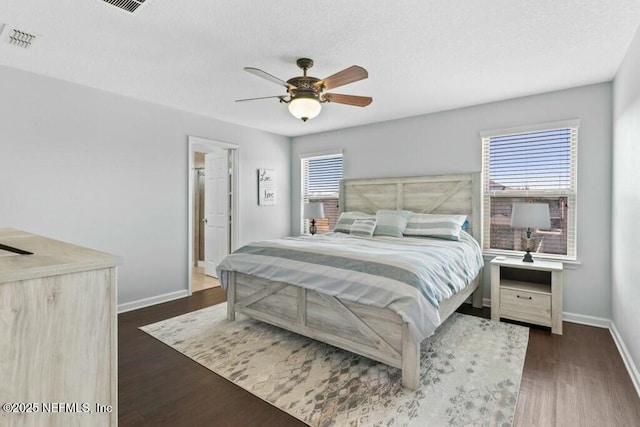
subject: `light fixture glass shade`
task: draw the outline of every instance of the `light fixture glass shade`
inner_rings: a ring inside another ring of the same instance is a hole
[[[531,228],[550,229],[550,222],[549,205],[546,203],[513,203],[513,206],[511,218],[511,227],[516,228]]]
[[[288,106],[290,113],[295,117],[304,121],[311,119],[315,117],[320,113],[321,109],[321,105],[317,99],[310,97],[297,97],[290,102]]]
[[[324,211],[322,203],[304,203],[304,210],[303,215],[304,219],[311,219],[324,218]]]

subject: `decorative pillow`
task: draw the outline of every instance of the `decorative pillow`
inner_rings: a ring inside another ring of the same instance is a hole
[[[412,213],[403,234],[410,236],[419,236],[432,237],[450,240],[459,240],[462,227],[466,221],[466,215],[423,214],[417,213]]]
[[[366,219],[355,219],[351,227],[350,234],[352,235],[364,237],[372,237],[376,228],[376,218],[368,218]]]
[[[371,219],[375,217],[371,214],[355,211],[350,212],[345,212],[341,213],[339,218],[334,228],[333,232],[340,232],[349,234],[354,221],[357,219]]]
[[[376,214],[377,224],[374,234],[376,236],[382,236],[403,237],[403,231],[406,226],[411,213],[410,211],[396,210],[378,210]]]

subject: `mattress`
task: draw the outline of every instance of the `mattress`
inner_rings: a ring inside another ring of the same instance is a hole
[[[459,241],[417,237],[359,237],[341,233],[328,233],[312,236],[294,237],[250,243],[227,256],[216,269],[222,285],[226,290],[229,270],[279,282],[283,282],[324,293],[348,301],[389,309],[399,314],[408,325],[410,333],[418,342],[432,334],[441,321],[438,311],[440,303],[456,294],[470,284],[482,268],[483,262],[480,246],[474,238],[463,230]]]

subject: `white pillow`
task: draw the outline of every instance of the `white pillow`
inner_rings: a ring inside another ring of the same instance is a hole
[[[403,231],[406,226],[411,213],[410,211],[398,210],[378,210],[376,214],[377,223],[374,235],[376,236],[380,236],[403,237]]]
[[[363,237],[372,237],[376,228],[376,218],[367,218],[365,219],[355,219],[351,227],[350,234],[353,235]]]
[[[450,240],[460,240],[460,230],[466,219],[466,215],[429,214],[412,213],[403,234],[410,236],[417,236],[432,237]]]
[[[354,211],[349,212],[345,212],[341,213],[339,218],[334,228],[333,232],[340,232],[349,234],[351,230],[354,220],[359,219],[375,219],[375,215],[367,214],[362,212]]]

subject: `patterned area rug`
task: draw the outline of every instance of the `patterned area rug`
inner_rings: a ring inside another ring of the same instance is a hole
[[[366,425],[407,426],[511,426],[515,409],[529,333],[528,328],[455,313],[441,325],[433,336],[423,342],[421,350],[421,386],[416,392],[402,388],[400,370],[240,315],[232,322],[226,321],[226,302],[141,328],[142,330],[225,378],[312,426],[362,426]]]

